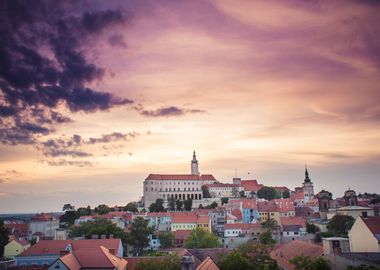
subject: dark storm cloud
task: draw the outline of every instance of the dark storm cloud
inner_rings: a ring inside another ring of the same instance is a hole
[[[118,46],[124,48],[128,47],[127,46],[126,42],[124,40],[123,36],[119,34],[113,34],[115,35],[111,35],[108,39],[109,44],[113,46]]]
[[[185,109],[174,106],[167,106],[169,107],[165,107],[154,110],[150,110],[138,109],[136,110],[140,111],[140,114],[147,117],[167,117],[178,116],[182,116],[186,114],[202,113],[206,112],[204,110],[194,109]]]
[[[135,132],[126,133],[115,132],[108,134],[104,134],[100,137],[96,138],[83,139],[80,135],[74,135],[68,138],[63,137],[56,139],[50,139],[46,141],[39,144],[37,148],[43,152],[45,156],[49,157],[68,156],[75,157],[73,158],[91,156],[91,154],[81,150],[81,147],[85,145],[92,145],[102,143],[102,144],[123,141],[129,141],[139,136],[139,133]]]
[[[44,160],[43,162],[45,162],[50,166],[58,167],[63,166],[68,166],[85,167],[89,167],[94,165],[91,162],[87,161],[79,161],[73,160],[75,161],[70,160],[60,159],[57,161]]]
[[[89,12],[80,12],[80,8],[75,8],[76,2],[29,0],[6,0],[0,2],[0,114],[1,120],[0,141],[5,144],[28,144],[36,142],[36,135],[45,135],[54,130],[54,124],[61,124],[71,121],[68,117],[62,115],[56,111],[58,105],[63,104],[72,112],[82,111],[87,112],[93,112],[99,110],[106,110],[119,105],[131,104],[131,100],[116,97],[109,93],[100,92],[86,87],[87,83],[102,79],[105,70],[86,60],[85,53],[91,38],[110,28],[115,25],[125,23],[127,16],[121,9]]]

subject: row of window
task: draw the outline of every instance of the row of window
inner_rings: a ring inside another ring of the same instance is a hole
[[[194,188],[184,188],[183,192],[184,191],[200,191],[200,190],[197,186],[197,188],[192,187]],[[173,188],[174,189],[170,188],[165,188],[165,191],[182,191],[181,190],[180,188]],[[154,191],[158,191],[162,192],[163,190],[163,188],[159,188],[159,191],[157,188],[153,188],[153,187],[149,190]],[[145,191],[148,191],[149,189],[150,188],[145,188]]]
[[[181,183],[181,182],[176,182],[160,181],[159,182],[155,181],[147,182],[149,181],[145,182],[146,185],[150,184],[151,185],[159,185],[157,184],[162,185],[176,185],[176,183],[178,183],[179,186]],[[183,183],[181,184],[188,185],[195,185],[195,182],[182,182]]]

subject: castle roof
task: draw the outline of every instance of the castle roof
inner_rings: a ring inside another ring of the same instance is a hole
[[[175,180],[184,181],[216,181],[215,177],[213,175],[209,174],[200,175],[192,174],[149,174],[147,178],[145,180],[161,180],[177,181]]]

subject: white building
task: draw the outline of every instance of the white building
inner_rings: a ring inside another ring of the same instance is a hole
[[[305,167],[305,178],[303,183],[304,201],[304,202],[308,202],[310,200],[314,198],[314,188],[313,183],[309,177],[309,173],[308,172],[307,167]]]
[[[190,198],[194,200],[200,200],[203,198],[202,191],[202,186],[206,184],[212,184],[218,181],[211,175],[200,175],[198,167],[198,162],[194,151],[191,163],[191,174],[150,174],[144,181],[143,191],[144,197],[143,199],[145,207],[149,207],[153,203],[159,198],[164,199],[164,201],[171,197],[176,199],[183,200]]]
[[[239,196],[239,192],[243,190],[242,186],[237,184],[221,183],[216,183],[214,184],[207,184],[206,186],[208,187],[211,197],[215,198],[220,198],[225,197],[229,198],[233,197],[237,197]]]
[[[28,225],[29,234],[29,238],[32,238],[34,234],[41,234],[45,237],[48,237],[52,239],[54,238],[56,230],[60,229],[59,228],[59,219],[51,214],[47,214],[41,213],[42,214],[37,214],[32,217],[31,220]]]

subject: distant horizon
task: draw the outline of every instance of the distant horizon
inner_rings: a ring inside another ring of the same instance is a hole
[[[215,0],[185,1],[94,0],[94,2],[35,1],[4,1],[0,38],[0,135],[0,212],[28,212],[58,210],[67,202],[74,205],[121,204],[138,200],[143,194],[143,181],[149,173],[189,173],[192,153],[196,149],[201,172],[210,173],[223,182],[231,182],[237,168],[240,178],[248,176],[265,185],[296,187],[302,183],[305,163],[317,192],[323,188],[340,197],[349,187],[357,192],[380,192],[380,93],[379,88],[380,66],[380,37],[378,33],[380,5],[373,1],[257,1],[241,0],[232,2]]]

